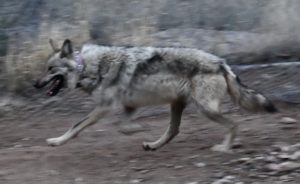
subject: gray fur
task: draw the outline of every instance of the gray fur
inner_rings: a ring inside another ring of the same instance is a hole
[[[223,59],[213,55],[197,49],[179,48],[161,48],[145,47],[143,48],[107,47],[90,44],[84,45],[81,50],[81,55],[84,61],[84,68],[83,72],[76,71],[76,65],[72,51],[72,46],[70,41],[66,40],[60,50],[55,49],[55,45],[52,40],[50,45],[54,48],[54,53],[48,61],[47,65],[50,69],[44,78],[37,83],[36,88],[52,80],[54,75],[64,76],[65,85],[70,88],[80,87],[83,90],[91,94],[97,104],[95,110],[82,121],[78,123],[63,135],[59,137],[46,140],[48,144],[54,146],[63,144],[72,138],[86,127],[94,123],[101,117],[105,115],[116,107],[123,107],[125,110],[125,114],[131,114],[136,108],[150,105],[167,104],[171,104],[171,121],[168,129],[157,141],[144,143],[143,146],[146,150],[154,150],[160,148],[178,134],[182,111],[185,108],[186,104],[191,102],[196,104],[202,113],[212,120],[223,125],[228,128],[228,133],[225,138],[223,144],[214,146],[213,150],[229,152],[237,130],[237,125],[230,120],[222,116],[220,110],[220,104],[224,96],[228,90],[233,99],[244,108],[250,110],[262,110],[266,103],[271,104],[265,97],[247,88],[239,83],[237,76],[232,72],[230,68]]]

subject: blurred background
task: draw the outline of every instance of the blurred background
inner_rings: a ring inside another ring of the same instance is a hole
[[[225,0],[147,0],[143,1],[133,0],[120,1],[116,0],[63,0],[57,1],[35,0],[13,0],[7,1],[1,0],[0,13],[0,36],[1,92],[6,89],[20,93],[25,92],[23,88],[29,86],[28,82],[40,71],[50,51],[48,41],[49,37],[59,42],[66,38],[71,38],[77,47],[88,41],[92,41],[98,44],[122,46],[126,45],[137,46],[155,46],[166,47],[166,46],[199,48],[227,59],[230,64],[242,64],[275,62],[283,59],[288,60],[298,59],[300,57],[299,50],[300,35],[298,31],[300,27],[300,2],[296,0]],[[9,77],[9,84],[6,82]]]
[[[244,184],[300,184],[300,128],[299,124],[300,84],[299,76],[300,62],[300,0],[112,0],[0,0],[0,184],[7,184],[132,184],[140,183],[153,184],[223,184],[227,183]],[[48,147],[45,142],[46,138],[58,136],[93,109],[94,103],[86,93],[64,90],[55,97],[47,97],[44,90],[37,90],[32,87],[32,82],[42,74],[48,56],[52,50],[49,44],[49,37],[61,44],[66,37],[72,40],[75,48],[80,49],[81,45],[88,42],[110,46],[142,46],[199,48],[226,59],[245,84],[265,94],[279,106],[280,113],[272,115],[266,114],[252,114],[244,111],[225,99],[223,113],[241,126],[233,154],[214,153],[208,148],[222,141],[225,130],[202,116],[197,116],[197,109],[190,105],[185,112],[180,134],[169,144],[157,152],[146,152],[141,149],[141,142],[155,140],[163,133],[169,122],[169,106],[159,106],[142,108],[133,119],[133,127],[120,133],[120,110],[105,119],[104,123],[99,123],[84,131],[80,137],[63,146],[55,148]]]

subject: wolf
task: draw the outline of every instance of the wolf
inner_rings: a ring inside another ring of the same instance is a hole
[[[94,110],[81,120],[75,124],[61,136],[47,139],[48,145],[53,146],[62,145],[74,137],[87,127],[92,125],[116,108],[123,108],[125,119],[130,118],[137,108],[151,105],[170,104],[170,123],[164,134],[156,141],[142,143],[144,150],[157,150],[169,142],[178,134],[181,121],[182,112],[189,103],[194,103],[199,111],[209,119],[224,126],[228,130],[222,143],[212,147],[213,151],[231,152],[232,145],[237,132],[237,124],[231,120],[223,116],[220,110],[221,102],[225,95],[229,94],[232,100],[246,110],[254,112],[265,111],[271,113],[278,111],[273,103],[266,97],[242,84],[239,78],[231,69],[224,59],[198,49],[186,48],[165,48],[143,47],[111,47],[92,44],[84,44],[80,51],[74,51],[71,40],[66,39],[60,48],[51,38],[50,43],[53,50],[47,61],[46,75],[34,84],[37,89],[52,83],[47,95],[54,96],[64,87],[71,89],[79,88],[90,94],[96,103]]]

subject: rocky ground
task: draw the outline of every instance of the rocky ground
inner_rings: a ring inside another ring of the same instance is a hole
[[[37,91],[26,97],[6,97],[1,100],[0,147],[0,183],[7,184],[106,184],[120,183],[173,184],[204,184],[208,183],[217,184],[233,183],[237,184],[282,183],[296,184],[300,182],[300,152],[299,105],[279,103],[280,113],[276,114],[254,114],[246,112],[234,106],[226,100],[223,107],[224,114],[240,124],[240,131],[234,147],[234,153],[227,154],[210,151],[210,147],[222,140],[224,132],[223,127],[213,123],[202,116],[198,116],[193,106],[188,107],[184,114],[180,134],[170,143],[161,149],[153,152],[145,152],[141,145],[144,140],[150,141],[157,139],[166,128],[169,120],[168,107],[164,106],[144,108],[134,117],[133,126],[124,133],[124,127],[120,126],[120,112],[116,111],[114,116],[107,117],[99,123],[87,129],[76,138],[65,145],[60,147],[48,147],[45,142],[46,138],[58,136],[67,130],[72,124],[80,119],[92,109],[93,103],[88,97],[80,92],[63,91],[58,97],[48,98],[43,91]],[[264,72],[259,70],[251,71],[238,71],[245,83],[264,92],[274,100],[278,91],[300,85],[293,75],[287,82],[284,68],[264,68]],[[295,96],[287,95],[281,96],[288,101],[297,102]],[[288,74],[299,68],[295,67],[289,70]]]

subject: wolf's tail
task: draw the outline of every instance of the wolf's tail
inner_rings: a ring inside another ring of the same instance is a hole
[[[249,111],[255,111],[253,112],[262,111],[266,111],[272,113],[277,112],[277,109],[271,101],[261,94],[249,88],[243,84],[241,82],[236,74],[234,74],[230,67],[225,63],[221,64],[221,69],[225,77],[229,93],[234,102],[235,102],[245,109]]]

